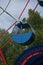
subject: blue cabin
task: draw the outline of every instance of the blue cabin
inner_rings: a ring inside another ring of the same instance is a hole
[[[43,0],[38,0],[39,5],[43,7]]]
[[[13,33],[12,35],[12,39],[17,43],[22,45],[29,44],[33,42],[35,38],[35,34],[33,33],[33,29],[32,32],[28,32],[24,33],[16,34]],[[21,22],[15,26],[19,27],[21,30],[21,25],[22,27],[22,29],[27,28],[31,28],[31,26],[27,23]]]

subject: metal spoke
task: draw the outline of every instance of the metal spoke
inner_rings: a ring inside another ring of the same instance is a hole
[[[8,7],[11,1],[12,0],[9,0],[9,1],[5,9],[5,11]],[[0,17],[4,12],[4,10],[1,14],[0,12]]]
[[[19,22],[19,18],[18,20],[14,15],[14,17],[9,13],[1,7],[0,7],[4,12],[14,19]]]

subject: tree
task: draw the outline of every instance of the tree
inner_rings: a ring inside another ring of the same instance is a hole
[[[28,15],[27,21],[29,23],[32,25],[36,32],[36,34],[35,37],[36,35],[35,41],[31,44],[33,45],[34,43],[34,45],[38,44],[43,43],[43,17],[41,17],[39,13],[36,11],[33,13],[33,15],[29,21],[29,17]],[[31,15],[31,14],[33,10],[31,9],[29,9],[28,14],[29,15]]]

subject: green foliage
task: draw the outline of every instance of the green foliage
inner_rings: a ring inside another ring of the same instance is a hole
[[[21,21],[25,22],[26,20],[26,18],[22,18],[24,19]]]
[[[35,41],[31,44],[34,45],[38,44],[43,43],[43,17],[41,17],[39,13],[37,12],[38,11],[34,12],[32,17],[31,18],[29,22],[29,18],[28,16],[27,22],[31,24],[35,30],[36,34],[36,36]],[[30,16],[33,10],[30,9],[28,13]]]
[[[1,39],[0,39],[0,47],[3,47],[7,43],[7,45],[2,50],[4,55],[7,61],[7,62],[9,65],[13,65],[14,60],[15,61],[15,59],[19,56],[19,54],[21,54],[23,51],[24,50],[25,46],[22,46],[17,44],[15,44],[15,42],[11,39],[11,42],[8,42],[11,37],[11,34],[8,33],[8,32],[3,37],[1,37]],[[0,34],[1,34],[2,32],[5,32],[5,30],[0,30],[1,33]],[[3,62],[0,62],[0,65],[4,65]],[[8,42],[8,43],[7,42]]]

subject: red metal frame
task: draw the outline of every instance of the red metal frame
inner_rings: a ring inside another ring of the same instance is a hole
[[[1,49],[0,50],[0,54],[2,61],[5,65],[7,65],[7,63],[4,55]]]

